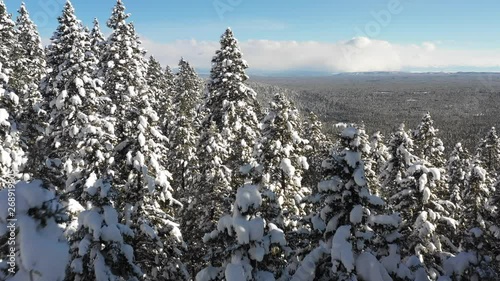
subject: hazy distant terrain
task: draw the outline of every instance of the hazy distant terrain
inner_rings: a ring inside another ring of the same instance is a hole
[[[500,74],[490,73],[458,73],[454,74],[440,73],[363,73],[361,74],[341,74],[324,77],[252,77],[252,85],[264,99],[272,95],[272,92],[283,90],[296,101],[298,107],[305,111],[314,111],[325,124],[325,129],[331,131],[332,125],[338,122],[364,122],[370,134],[376,129],[388,136],[399,123],[404,122],[413,129],[424,113],[428,111],[432,114],[436,127],[440,129],[440,135],[448,148],[459,140],[470,148],[474,147],[478,139],[484,136],[489,128],[500,124]]]

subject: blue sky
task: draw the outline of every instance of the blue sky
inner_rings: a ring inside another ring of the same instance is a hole
[[[500,19],[498,15],[500,0],[473,1],[469,0],[322,0],[309,1],[289,0],[194,0],[176,1],[154,0],[143,1],[124,0],[137,30],[155,55],[161,57],[165,63],[172,63],[174,58],[159,52],[163,49],[179,48],[186,49],[178,42],[186,40],[195,52],[205,53],[208,46],[200,46],[201,42],[216,42],[226,27],[231,26],[240,41],[244,52],[245,43],[252,54],[256,56],[258,52],[255,41],[259,41],[259,48],[264,48],[263,53],[268,53],[273,44],[281,44],[279,48],[292,48],[286,42],[303,44],[302,48],[295,48],[298,53],[308,50],[307,42],[316,42],[319,46],[311,47],[310,51],[318,51],[315,47],[322,49],[326,58],[337,47],[343,50],[342,44],[346,44],[354,37],[370,39],[351,52],[357,57],[377,54],[377,50],[396,52],[400,63],[387,66],[360,65],[359,70],[384,70],[423,70],[482,69],[493,70],[500,69],[500,59],[487,62],[484,54],[500,53]],[[27,7],[39,27],[42,37],[49,38],[57,24],[56,19],[63,5],[64,0],[25,0]],[[103,26],[110,13],[115,0],[73,0],[77,15],[85,24],[90,25],[94,17],[98,18]],[[416,62],[416,57],[423,56],[430,62],[444,54],[446,58],[435,65],[426,65]],[[330,71],[357,71],[358,67],[348,69],[333,63],[321,68]],[[15,0],[6,0],[9,11],[14,14],[21,1]],[[308,66],[304,61],[283,69]],[[309,58],[309,65],[313,70],[315,58]],[[479,56],[477,66],[472,62],[473,56]],[[432,57],[419,51],[435,52]],[[454,63],[453,56],[466,56],[469,58],[458,58]],[[384,47],[384,42],[391,45],[391,51]],[[418,45],[422,50],[411,48]],[[261,42],[267,42],[267,46],[262,46]],[[357,52],[360,46],[363,51]]]

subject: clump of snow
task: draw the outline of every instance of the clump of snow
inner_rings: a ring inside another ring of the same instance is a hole
[[[251,241],[257,241],[262,239],[264,232],[264,220],[258,217],[248,220],[246,218],[236,215],[233,218],[233,227],[236,233],[237,239],[239,244],[247,244]]]
[[[319,244],[321,245],[310,252],[310,253],[305,256],[296,272],[292,277],[291,281],[310,281],[314,280],[315,276],[316,266],[319,261],[327,252],[326,246],[325,248],[323,244]]]
[[[259,208],[262,202],[262,198],[260,193],[258,190],[257,186],[253,185],[245,185],[237,190],[236,199],[236,204],[240,210],[240,211],[244,213],[248,211],[250,207],[251,208],[255,209]]]
[[[283,246],[287,244],[285,239],[285,235],[283,231],[284,230],[279,229],[275,224],[271,223],[268,224],[268,225],[270,240],[270,241],[273,245],[275,243]]]
[[[290,159],[286,158],[284,158],[281,160],[280,167],[285,174],[290,177],[294,176],[295,172],[295,168],[292,164]]]
[[[306,157],[305,156],[301,156],[300,158],[299,156],[299,162],[304,170],[308,170],[309,168],[309,164]]]
[[[350,151],[346,151],[345,160],[348,165],[353,168],[356,168],[361,161],[361,152]]]
[[[37,280],[41,281],[64,280],[66,267],[69,262],[69,247],[63,236],[63,228],[57,223],[53,217],[47,217],[43,224],[38,220],[28,214],[28,210],[36,208],[48,208],[51,212],[61,208],[52,192],[42,187],[42,181],[34,181],[30,183],[24,182],[17,183],[15,187],[16,197],[16,226],[18,233],[16,237],[16,243],[19,247],[17,263],[19,269],[14,276],[12,280],[31,280],[32,272],[37,272]],[[6,229],[8,215],[7,208],[0,208],[0,229]],[[9,196],[7,188],[0,191],[0,206],[7,206]]]
[[[10,126],[10,123],[8,122],[9,114],[6,109],[2,108],[0,108],[0,125],[5,126]]]
[[[397,214],[393,214],[391,215],[373,215],[369,217],[369,221],[371,224],[386,225],[390,225],[394,227],[398,227],[401,223],[401,219],[399,215]]]
[[[342,131],[341,136],[344,138],[348,138],[352,139],[358,134],[358,130],[356,128],[352,127],[347,127]],[[338,123],[339,126],[336,127],[342,127],[346,124],[344,123]],[[343,126],[340,126],[341,125]]]
[[[338,228],[335,233],[332,240],[331,255],[332,264],[334,265],[334,271],[338,266],[340,261],[348,273],[354,271],[354,255],[351,243],[348,240],[351,234],[350,231],[352,226],[348,225],[343,225]]]
[[[231,263],[226,266],[225,275],[226,281],[238,281],[247,280],[247,279],[244,268],[241,264],[235,264]]]
[[[462,276],[467,269],[472,265],[478,263],[477,258],[474,254],[467,252],[460,252],[460,253],[447,259],[443,263],[443,267],[445,271],[446,275],[450,276],[450,277],[455,275],[458,276]]]
[[[357,206],[354,206],[350,213],[350,222],[354,224],[358,224],[361,223],[363,216],[364,209],[363,206],[359,205],[355,205]]]
[[[264,271],[257,271],[254,275],[255,281],[275,281],[274,275],[272,272]]]
[[[331,179],[319,182],[318,185],[318,190],[321,192],[336,191],[340,190],[339,189],[342,185],[342,180],[340,177],[336,176]]]
[[[217,276],[220,274],[221,270],[220,268],[210,266],[206,268],[205,268],[196,274],[195,281],[207,281],[216,280]]]
[[[357,185],[360,186],[365,186],[367,183],[365,175],[365,172],[363,166],[361,165],[360,167],[356,168],[356,170],[354,172],[354,179]]]
[[[356,270],[358,277],[362,277],[362,280],[369,281],[392,281],[392,279],[385,268],[381,265],[377,258],[368,252],[363,252],[357,257],[356,262]]]

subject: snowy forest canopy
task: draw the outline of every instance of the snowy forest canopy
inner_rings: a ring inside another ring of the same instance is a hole
[[[268,105],[262,106],[257,102],[257,93],[247,85],[247,66],[232,31],[228,28],[220,38],[220,49],[215,51],[209,80],[204,84],[188,61],[181,59],[176,73],[153,58],[146,59],[137,34],[121,0],[117,2],[106,25],[113,31],[106,39],[96,19],[91,29],[81,25],[69,0],[65,5],[48,48],[43,48],[39,34],[23,4],[15,21],[0,1],[0,280],[80,280],[194,280],[198,281],[339,280],[387,281],[392,280],[498,280],[500,272],[500,184],[500,142],[494,128],[470,152],[457,142],[448,159],[430,114],[425,114],[417,128],[409,129],[402,125],[386,139],[378,132],[368,135],[362,125],[348,124],[335,135],[325,135],[315,113],[303,117],[285,94],[277,93]]]

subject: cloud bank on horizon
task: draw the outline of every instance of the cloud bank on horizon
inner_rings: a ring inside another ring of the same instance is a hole
[[[439,43],[429,42],[423,42],[419,44],[395,44],[388,41],[373,39],[366,37],[357,37],[350,40],[329,43],[313,41],[289,41],[255,40],[239,41],[244,57],[248,62],[252,71],[284,72],[289,71],[310,71],[330,73],[345,72],[397,71],[440,71],[463,68],[493,71],[500,71],[500,50],[467,50],[440,48]],[[158,43],[143,37],[143,47],[163,63],[175,67],[182,56],[197,68],[205,70],[210,69],[211,58],[219,47],[219,41],[179,40],[168,43]]]

